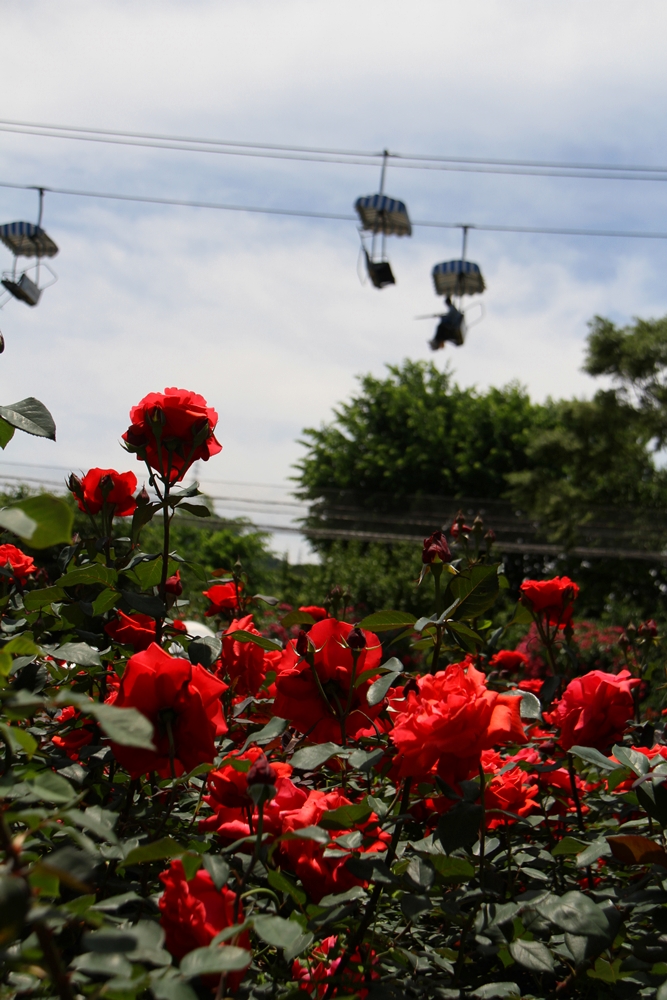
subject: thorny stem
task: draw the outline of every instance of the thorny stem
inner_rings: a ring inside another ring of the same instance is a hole
[[[258,813],[257,832],[252,857],[239,886],[237,890],[234,908],[234,921],[238,924],[239,913],[241,901],[248,879],[252,873],[259,857],[263,834],[263,821],[264,803],[260,802],[258,806]]]
[[[349,942],[341,958],[336,970],[336,978],[340,980],[355,951],[360,944],[373,920],[376,908],[383,890],[383,885],[376,884],[361,921]],[[401,819],[395,826],[390,846],[384,863],[390,868],[395,856],[404,823]],[[400,815],[404,815],[407,811],[412,781],[412,777],[406,777],[404,784],[400,807]],[[336,988],[332,980],[328,986],[323,1000],[329,1000]]]
[[[576,775],[574,765],[573,754],[567,753],[568,763],[568,768],[571,788],[577,815],[578,827],[581,832],[585,832],[585,827],[581,805],[576,782]]]
[[[162,569],[159,587],[159,595],[166,607],[166,581],[168,577],[169,552],[170,548],[170,528],[173,511],[170,515],[168,503],[171,483],[172,457],[170,453],[168,463],[167,475],[164,481],[163,508],[163,538]],[[159,615],[156,619],[156,627],[155,631],[156,643],[160,645],[162,637],[163,620]]]
[[[436,673],[441,648],[444,626],[440,625],[436,625],[436,637],[430,671],[432,675]]]

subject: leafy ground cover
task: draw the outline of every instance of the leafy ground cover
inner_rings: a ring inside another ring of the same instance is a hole
[[[175,1000],[233,997],[283,1000],[345,998],[667,998],[667,819],[664,648],[655,621],[605,631],[575,618],[578,584],[567,577],[524,581],[508,624],[495,628],[492,611],[509,587],[485,525],[461,520],[423,542],[420,583],[427,614],[390,609],[361,617],[342,588],[333,586],[324,602],[290,609],[254,588],[240,561],[211,573],[174,547],[173,518],[207,516],[198,488],[181,486],[191,464],[217,454],[216,412],[194,393],[168,390],[148,395],[132,411],[124,445],[147,468],[147,489],[138,490],[135,473],[95,469],[68,484],[83,519],[74,535],[72,506],[52,497],[28,497],[0,510],[0,740],[4,746],[0,791],[0,938],[3,996]],[[190,617],[204,597],[208,629]]]

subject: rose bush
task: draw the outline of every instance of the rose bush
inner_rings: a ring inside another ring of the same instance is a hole
[[[148,466],[147,487],[135,495],[134,475],[96,468],[68,484],[87,515],[80,533],[59,538],[43,557],[25,554],[19,537],[5,533],[0,546],[3,586],[0,602],[0,898],[1,1000],[104,1000],[263,1000],[414,997],[429,1000],[505,997],[664,1000],[666,971],[667,831],[667,678],[659,618],[619,629],[575,620],[577,584],[566,577],[523,581],[516,607],[507,608],[508,586],[489,531],[478,516],[468,526],[459,514],[447,539],[437,530],[423,543],[420,584],[432,594],[433,614],[418,619],[394,609],[363,616],[342,586],[295,611],[268,595],[256,597],[241,564],[207,574],[173,550],[172,519],[204,503],[196,486],[176,486],[195,460],[216,455],[216,412],[194,392],[149,393],[133,411],[125,442]],[[203,593],[216,634],[193,623],[188,600]],[[155,517],[161,535],[157,552],[142,544],[142,530]]]

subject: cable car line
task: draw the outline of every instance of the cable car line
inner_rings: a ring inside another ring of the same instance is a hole
[[[234,205],[209,201],[178,199],[155,196],[90,191],[66,188],[41,186],[41,191],[67,196],[181,207],[227,211],[322,220],[352,222],[358,221],[354,215],[350,214],[315,211],[300,209]],[[612,230],[559,227],[544,227],[481,223],[448,222],[431,220],[411,220],[412,227],[447,229],[468,229],[483,232],[501,232],[522,234],[652,239],[667,240],[667,231]],[[40,190],[39,186],[0,181],[0,188],[20,190]]]
[[[393,168],[420,169],[529,176],[563,177],[587,179],[667,181],[667,167],[657,166],[550,161],[399,153],[390,151],[366,151],[200,138],[72,126],[52,125],[0,119],[0,132],[76,140],[137,147],[267,158],[366,166],[375,166],[386,155],[391,159]]]

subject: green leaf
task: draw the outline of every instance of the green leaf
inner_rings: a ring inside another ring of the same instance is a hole
[[[586,842],[570,836],[565,836],[550,852],[554,857],[572,855],[577,855],[586,849],[590,845]]]
[[[483,813],[481,805],[468,802],[461,802],[441,816],[436,830],[436,834],[447,854],[451,854],[455,849],[472,845],[478,839]]]
[[[381,611],[370,615],[365,618],[359,623],[358,627],[362,629],[377,632],[386,631],[414,626],[416,619],[413,615],[406,612],[400,611]]]
[[[199,518],[211,517],[211,510],[203,504],[185,502],[181,502],[177,505],[179,511],[184,512]]]
[[[124,590],[120,593],[127,604],[132,610],[153,618],[164,618],[166,614],[166,608],[164,602],[156,596],[140,594]]]
[[[309,771],[314,770],[323,764],[333,756],[341,751],[344,748],[330,742],[304,748],[296,752],[291,758],[290,763],[293,768],[305,771]]]
[[[111,978],[120,977],[124,979],[130,979],[132,972],[132,966],[123,954],[101,954],[90,952],[75,956],[70,965],[78,971],[87,975]]]
[[[102,615],[113,608],[119,601],[121,595],[116,591],[112,589],[104,589],[95,599],[92,606],[93,616],[98,616]]]
[[[274,716],[263,728],[256,733],[248,735],[243,747],[243,751],[253,743],[260,746],[271,742],[284,732],[288,724],[287,720]]]
[[[192,664],[198,664],[208,668],[212,667],[213,665],[220,656],[222,649],[222,640],[214,636],[205,636],[196,638],[191,642],[188,648],[188,656]]]
[[[315,624],[315,619],[308,613],[295,610],[285,615],[280,621],[282,626],[287,629],[297,624],[302,625],[311,625]]]
[[[482,565],[475,566],[453,578],[447,591],[460,602],[454,612],[455,618],[465,618],[469,619],[477,617],[493,605],[497,597],[499,589],[496,565]]]
[[[283,834],[281,839],[285,840],[294,839],[304,839],[311,840],[321,844],[327,844],[331,841],[328,833],[318,826],[313,825],[305,827]]]
[[[131,849],[122,862],[123,866],[127,866],[142,863],[174,857],[184,853],[186,850],[170,837],[164,837],[156,841]]]
[[[303,929],[299,923],[276,916],[259,916],[254,919],[254,929],[258,936],[269,945],[286,949],[290,949],[304,936]]]
[[[80,585],[102,584],[109,586],[115,583],[118,575],[116,571],[99,563],[92,563],[88,565],[71,569],[58,580],[58,586],[63,587],[70,587]]]
[[[45,437],[51,440],[56,441],[56,429],[54,420],[48,409],[40,401],[33,397],[28,397],[16,403],[5,406],[0,406],[0,416],[13,427],[35,436]]]
[[[230,633],[225,633],[226,637],[230,637],[242,643],[252,643],[268,651],[282,651],[282,644],[263,636],[244,630],[237,630]]]
[[[572,754],[579,757],[588,763],[592,764],[601,769],[606,770],[613,770],[617,768],[618,764],[606,757],[597,750],[593,748],[577,746],[572,746],[569,751]]]
[[[638,778],[649,772],[650,764],[648,757],[644,754],[635,750],[619,745],[614,745],[612,749],[613,754],[619,762],[632,770]]]
[[[42,653],[42,649],[30,638],[26,635],[17,635],[4,645],[3,650],[4,653],[10,653],[17,656],[30,655],[38,655]]]
[[[539,913],[564,931],[574,934],[593,936],[606,936],[609,926],[608,921],[602,909],[587,896],[579,891],[569,891],[561,897],[550,896],[534,905]]]
[[[509,951],[516,962],[533,972],[541,973],[554,971],[554,959],[548,948],[539,941],[528,941],[521,938],[509,944]]]
[[[34,780],[32,787],[36,795],[44,801],[55,804],[65,803],[71,801],[76,795],[75,791],[65,778],[51,771],[45,771],[39,773]]]
[[[522,603],[518,603],[511,621],[508,623],[508,627],[515,624],[531,624],[533,620],[533,616],[530,610]]]
[[[386,695],[389,689],[398,675],[394,672],[389,672],[381,677],[368,688],[367,695],[367,704],[372,707],[380,703]]]
[[[99,652],[84,642],[77,643],[67,643],[56,649],[52,654],[55,659],[64,660],[78,665],[90,667],[95,666],[101,666],[101,661]]]
[[[0,447],[3,451],[14,435],[15,429],[4,418],[0,418]]]
[[[95,718],[106,735],[112,740],[119,745],[151,750],[155,749],[152,739],[153,735],[153,727],[151,722],[135,708],[121,708],[101,703],[94,702],[86,705],[86,712]]]
[[[475,652],[477,648],[481,648],[484,644],[484,641],[480,635],[471,628],[463,623],[451,620],[447,620],[446,625],[447,629],[467,652]]]
[[[14,533],[34,549],[43,549],[59,543],[71,543],[73,512],[68,505],[61,500],[43,493],[42,495],[26,498],[0,510],[0,526]]]
[[[337,830],[348,829],[367,820],[372,811],[367,802],[364,801],[358,804],[343,806],[326,812],[318,819],[318,825],[328,830]]]
[[[576,865],[578,868],[585,867],[592,864],[600,858],[611,856],[612,852],[610,845],[604,838],[599,838],[588,846],[576,857]]]
[[[500,1000],[512,1000],[512,998],[520,998],[521,994],[521,990],[517,984],[513,982],[497,982],[485,984],[471,992],[469,996],[484,1000],[494,1000],[494,998],[500,998]]]
[[[65,592],[58,586],[53,586],[25,593],[23,598],[24,602],[24,606],[27,611],[37,610],[47,606],[52,603],[64,600],[66,596]]]
[[[230,865],[219,856],[206,853],[202,859],[204,868],[210,876],[216,889],[220,891],[223,886],[226,885],[230,872]]]
[[[0,723],[0,730],[9,742],[13,750],[24,750],[30,759],[35,752],[38,746],[37,742],[33,736],[25,730],[17,726],[11,726],[4,723]]]
[[[454,883],[464,882],[474,877],[475,871],[474,867],[467,859],[455,857],[450,857],[440,854],[430,854],[429,859],[436,870],[445,880]]]
[[[307,897],[304,891],[299,888],[285,875],[279,871],[269,869],[267,873],[267,878],[270,886],[290,896],[297,904],[301,905],[305,904]]]
[[[187,979],[223,972],[241,971],[250,964],[252,957],[250,951],[234,946],[223,945],[195,949],[183,958],[180,965],[180,972]]]
[[[194,990],[175,973],[175,970],[170,969],[166,970],[160,969],[157,976],[155,972],[151,973],[150,989],[156,1000],[198,1000],[197,995]]]

